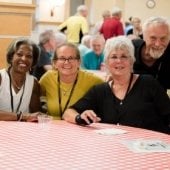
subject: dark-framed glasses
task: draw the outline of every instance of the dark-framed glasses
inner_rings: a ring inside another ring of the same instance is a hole
[[[79,59],[75,57],[64,58],[66,57],[58,57],[57,60],[58,61],[62,63],[65,63],[67,61],[71,63]]]

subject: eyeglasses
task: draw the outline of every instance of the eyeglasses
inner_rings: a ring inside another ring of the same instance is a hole
[[[121,61],[126,61],[131,57],[127,56],[123,55],[124,56],[116,57],[118,56],[113,56],[109,57],[110,60],[114,62],[119,59]]]
[[[71,63],[72,63],[76,60],[77,60],[79,59],[75,57],[63,58],[65,57],[60,57],[56,59],[58,60],[56,61],[62,62],[60,63],[65,63],[67,61]]]

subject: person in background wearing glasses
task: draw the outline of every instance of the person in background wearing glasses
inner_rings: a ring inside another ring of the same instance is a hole
[[[40,113],[41,108],[40,105],[40,87],[38,81],[29,73],[31,69],[37,62],[40,52],[39,47],[33,42],[28,39],[24,38],[18,38],[13,41],[9,46],[7,50],[7,54],[6,56],[9,67],[4,69],[0,70],[0,120],[7,121],[16,121],[14,120],[23,121],[37,121],[37,117]]]
[[[59,46],[64,43],[66,42],[66,38],[65,34],[64,34],[60,32],[55,33],[53,30],[46,30],[40,34],[39,38],[40,56],[36,65],[34,68],[33,73],[34,76],[39,80],[43,74],[47,71],[52,69],[52,66],[51,59],[55,50],[57,46]]]
[[[81,98],[78,102],[68,108],[63,115],[63,119],[70,122],[75,123],[82,125],[90,124],[92,122],[111,123],[115,124],[119,124],[136,127],[153,130],[166,133],[170,133],[170,100],[168,96],[164,90],[156,80],[152,76],[148,75],[138,75],[133,73],[133,65],[135,61],[134,52],[134,47],[131,41],[128,37],[123,36],[119,36],[107,40],[104,52],[105,56],[105,60],[106,66],[108,70],[112,76],[112,80],[95,86],[88,91],[85,96]]]
[[[166,18],[162,17],[150,17],[144,22],[142,30],[143,32],[143,40],[141,39],[137,39],[133,40],[133,43],[135,47],[135,55],[136,61],[134,64],[134,72],[137,74],[148,74],[152,75],[155,79],[157,79],[165,90],[170,89],[170,78],[168,77],[170,74],[170,27],[169,22]]]
[[[84,69],[91,70],[100,70],[102,65],[103,65],[103,60],[104,58],[103,51],[105,43],[105,41],[102,35],[92,35],[90,39],[90,47],[92,49],[88,51],[82,58],[82,65]]]
[[[66,108],[67,108],[72,105],[80,99],[92,86],[103,82],[103,80],[93,74],[79,69],[81,61],[80,60],[80,53],[77,46],[71,43],[67,43],[63,45],[62,45],[56,49],[56,50],[53,57],[53,63],[54,69],[47,72],[43,75],[39,82],[41,87],[43,101],[45,100],[47,104],[47,110],[48,114],[52,116],[56,119],[61,119],[62,115]]]

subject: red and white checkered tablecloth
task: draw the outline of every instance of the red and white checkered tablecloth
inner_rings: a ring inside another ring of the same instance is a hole
[[[88,127],[79,126],[63,121],[55,121],[47,127],[42,127],[39,123],[16,122],[6,122],[0,121],[0,170],[92,170],[163,170],[170,170],[170,153],[134,153],[121,143],[122,140],[147,139],[158,139],[168,143],[170,143],[170,135],[131,127],[102,124],[93,124]],[[94,132],[95,129],[112,128],[118,128],[128,131],[124,134],[114,135],[101,135]]]

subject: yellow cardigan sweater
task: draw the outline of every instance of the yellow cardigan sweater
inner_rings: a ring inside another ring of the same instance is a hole
[[[61,116],[59,112],[59,102],[58,85],[59,87],[58,78],[58,71],[54,70],[50,70],[45,73],[40,80],[40,84],[42,92],[42,97],[46,99],[47,104],[47,108],[48,114],[52,116],[56,119],[61,119]],[[95,85],[103,82],[103,80],[92,73],[90,73],[86,71],[80,70],[78,74],[77,82],[76,84],[70,100],[67,107],[71,106],[72,105],[76,102],[82,97],[83,97],[90,88]],[[73,84],[67,84],[62,82],[60,83],[61,95],[61,106],[62,110],[63,110],[69,97]]]

